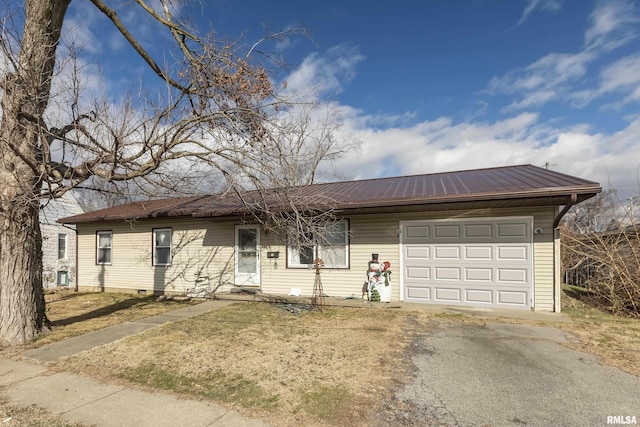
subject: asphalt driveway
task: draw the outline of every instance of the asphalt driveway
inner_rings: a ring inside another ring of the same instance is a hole
[[[572,337],[557,329],[511,324],[475,324],[434,322],[431,330],[419,336],[410,350],[409,362],[414,375],[412,379],[399,389],[380,411],[379,425],[493,426],[589,426],[612,425],[616,422],[633,421],[632,416],[640,424],[640,378],[614,368],[600,365],[594,356],[569,349],[561,344]]]

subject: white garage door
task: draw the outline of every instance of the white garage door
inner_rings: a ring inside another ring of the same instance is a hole
[[[502,219],[477,219],[407,222],[402,223],[403,276],[404,300],[408,302],[417,302],[512,308],[531,308],[533,254],[532,249],[532,217],[512,217]]]

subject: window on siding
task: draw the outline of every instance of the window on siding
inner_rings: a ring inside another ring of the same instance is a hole
[[[153,229],[153,265],[171,265],[171,240],[172,230],[168,227],[163,229]]]
[[[63,260],[67,259],[67,234],[63,233],[59,233],[58,236],[58,258],[59,260]]]
[[[67,271],[58,271],[57,274],[57,285],[60,286],[68,286],[69,284],[69,276]]]
[[[313,267],[313,261],[317,258],[323,259],[326,268],[348,268],[349,264],[349,248],[348,225],[348,221],[338,221],[326,227],[322,230],[306,236],[308,241],[314,242],[311,244],[290,244],[287,249],[288,259],[288,267],[293,268],[308,268]]]
[[[97,231],[97,255],[96,259],[98,264],[111,264],[112,260],[112,231]]]

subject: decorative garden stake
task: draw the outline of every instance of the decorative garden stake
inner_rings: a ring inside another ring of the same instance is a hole
[[[314,260],[315,278],[312,300],[312,306],[322,312],[325,304],[324,299],[324,294],[322,286],[320,271],[325,266],[324,262],[321,258],[317,258]]]

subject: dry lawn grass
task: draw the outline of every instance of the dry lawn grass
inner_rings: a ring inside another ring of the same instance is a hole
[[[578,338],[578,342],[574,342],[570,344],[572,348],[597,355],[603,364],[616,367],[633,375],[640,376],[640,319],[615,316],[592,307],[565,293],[562,298],[564,312],[572,317],[574,322],[554,325],[573,334]]]
[[[367,417],[375,412],[377,403],[388,397],[389,390],[401,374],[398,361],[407,345],[409,335],[402,330],[411,322],[411,327],[426,327],[427,314],[383,309],[356,309],[329,307],[323,312],[303,312],[297,317],[274,304],[241,303],[220,309],[201,316],[161,327],[58,363],[58,368],[94,375],[100,374],[104,379],[129,382],[221,402],[250,416],[260,417],[275,425],[287,426],[312,425],[368,425]]]
[[[190,304],[200,303],[197,301],[180,302],[174,301],[156,301],[156,297],[142,295],[119,293],[76,292],[64,289],[65,290],[48,291],[45,296],[47,315],[52,324],[52,330],[38,337],[33,343],[17,348],[3,348],[0,343],[0,354],[11,355],[29,348],[37,347],[114,325],[178,309]]]

